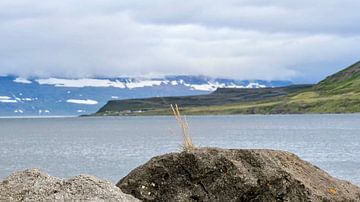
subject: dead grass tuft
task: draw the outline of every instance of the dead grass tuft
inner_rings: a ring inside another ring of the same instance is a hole
[[[179,126],[180,126],[183,138],[183,144],[182,146],[184,151],[190,151],[194,149],[195,147],[192,141],[189,131],[189,127],[187,121],[185,117],[181,116],[179,108],[177,104],[173,105],[171,105],[171,108]]]

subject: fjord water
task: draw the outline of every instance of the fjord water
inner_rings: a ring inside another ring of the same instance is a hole
[[[173,117],[161,116],[157,117],[99,117],[77,118],[4,118],[0,119],[0,180],[14,171],[30,168],[38,168],[58,177],[68,177],[85,173],[109,180],[115,183],[133,169],[157,155],[180,151],[181,137],[175,121]],[[187,117],[194,143],[200,146],[207,146],[229,148],[261,148],[287,150],[325,170],[333,176],[350,181],[355,184],[360,185],[360,114],[351,114],[349,115],[265,115],[215,116],[193,116]]]

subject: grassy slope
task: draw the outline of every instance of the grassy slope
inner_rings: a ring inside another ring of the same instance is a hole
[[[325,97],[319,95],[313,92],[305,92],[292,97],[287,97],[280,100],[270,100],[263,102],[254,102],[252,103],[248,102],[218,106],[188,107],[182,108],[183,114],[205,115],[206,114],[275,114],[318,113],[347,113],[360,112],[360,94],[355,94],[337,95]],[[169,109],[161,108],[148,111],[141,114],[143,115],[161,115],[170,114]]]
[[[141,110],[143,114],[152,114],[157,113],[161,114],[164,113],[164,109],[168,110],[170,105],[175,103],[184,108],[209,107],[216,107],[232,105],[234,104],[248,102],[261,102],[261,100],[274,99],[312,87],[312,85],[295,85],[293,86],[274,88],[246,89],[219,89],[213,93],[208,95],[175,97],[159,97],[143,99],[122,100],[110,101],[98,111],[97,115],[116,115],[129,114],[128,109],[132,111],[130,114],[138,114],[135,112]]]
[[[223,104],[196,105],[187,104],[183,105],[178,101],[186,99],[187,98],[182,97],[177,100],[171,100],[183,107],[182,108],[183,114],[267,114],[292,113],[349,113],[360,112],[360,62],[359,62],[327,78],[313,87],[293,92],[289,92],[285,95],[281,96],[273,96],[269,98],[263,96],[262,99],[238,100],[238,102],[228,102]],[[146,111],[139,114],[144,115],[162,115],[171,113],[166,102],[166,105],[150,108]],[[119,115],[119,112],[113,111],[107,115]],[[196,100],[189,100],[192,102],[196,102]],[[102,112],[98,115],[104,115]],[[223,100],[226,96],[224,94]]]

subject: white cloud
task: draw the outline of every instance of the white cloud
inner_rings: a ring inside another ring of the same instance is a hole
[[[24,0],[1,0],[0,6],[0,74],[16,74],[22,76],[50,76],[73,77],[107,76],[111,77],[124,76],[168,75],[179,74],[203,75],[244,79],[293,79],[299,82],[317,81],[326,75],[334,72],[359,59],[360,46],[356,45],[360,39],[359,14],[360,3],[354,0],[313,1],[291,1],[235,0],[213,1],[207,0],[188,2],[173,0],[164,1],[158,0],[150,1],[80,0],[46,1]]]

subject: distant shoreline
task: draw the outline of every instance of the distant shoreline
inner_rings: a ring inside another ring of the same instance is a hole
[[[296,113],[290,114],[292,113],[282,114],[185,114],[185,116],[198,117],[218,117],[225,116],[229,117],[234,116],[234,117],[239,116],[293,116],[312,115],[331,115],[329,116],[336,115],[360,115],[360,112],[355,112],[353,113]],[[150,114],[136,115],[130,114],[132,115],[94,115],[78,116],[82,118],[85,117],[172,117],[172,115],[168,114],[169,115],[163,114],[158,114],[152,115]]]
[[[80,116],[0,116],[0,119],[37,119],[52,118],[75,118]]]
[[[145,115],[147,114],[141,115],[135,115],[131,114],[133,115],[92,115],[70,116],[0,116],[0,119],[50,119],[55,118],[53,119],[60,118],[95,118],[100,117],[98,118],[113,117],[172,117],[172,115]],[[312,115],[360,115],[360,112],[356,112],[352,113],[298,113],[290,114],[292,113],[284,114],[232,114],[189,114],[185,116],[200,117],[215,117],[228,116],[226,117],[237,116],[291,116]]]

